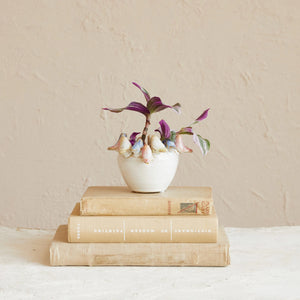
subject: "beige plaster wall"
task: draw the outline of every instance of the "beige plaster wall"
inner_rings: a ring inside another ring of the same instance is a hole
[[[68,1],[48,0],[7,1],[1,0],[0,8],[0,224],[10,226],[53,228],[67,221],[68,214],[88,185],[124,185],[117,166],[116,153],[106,151],[107,146],[113,144],[121,131],[141,130],[144,122],[143,116],[130,112],[114,115],[100,110],[104,106],[120,107],[133,100],[143,101],[142,94],[129,82],[136,81],[171,105],[179,100],[183,107],[181,117],[169,110],[156,116],[154,122],[166,117],[175,130],[187,124],[206,108],[211,107],[209,118],[200,125],[198,132],[211,140],[212,149],[205,159],[196,148],[194,154],[182,155],[179,168],[173,185],[212,185],[214,190],[214,198],[221,222],[228,226],[259,226],[300,224],[300,169],[299,160],[300,138],[299,104],[300,80],[300,1],[285,0],[277,1],[193,1],[189,0],[105,1]],[[193,146],[192,142],[186,138],[187,145]]]

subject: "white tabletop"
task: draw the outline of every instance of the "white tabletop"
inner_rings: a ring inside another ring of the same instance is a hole
[[[49,245],[55,231],[23,229],[15,229],[0,227],[0,299],[273,299],[300,299],[300,226],[295,227],[247,228],[226,228],[230,242],[231,265],[223,268],[183,267],[49,267]]]

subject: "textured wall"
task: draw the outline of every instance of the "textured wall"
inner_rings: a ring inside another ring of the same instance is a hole
[[[120,107],[132,100],[143,100],[142,94],[129,83],[135,80],[143,85],[154,95],[161,96],[166,103],[182,102],[183,110],[181,117],[170,110],[156,115],[153,122],[166,118],[175,129],[187,124],[207,107],[211,108],[209,118],[200,125],[198,132],[211,140],[212,150],[204,159],[196,148],[194,154],[182,155],[179,168],[173,184],[180,185],[213,185],[215,202],[222,223],[232,226],[252,226],[300,224],[300,192],[299,188],[300,170],[299,156],[300,110],[299,96],[300,88],[300,1],[213,1],[157,1],[79,1],[21,0],[0,2],[0,188],[0,224],[11,226],[53,228],[66,221],[69,212],[88,185],[124,185],[117,166],[116,153],[107,151],[106,147],[114,143],[121,130],[129,132],[143,128],[144,117],[131,111],[116,115],[99,110],[103,106]],[[187,137],[186,144],[194,146]]]

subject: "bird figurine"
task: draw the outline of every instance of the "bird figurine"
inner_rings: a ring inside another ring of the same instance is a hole
[[[193,150],[187,147],[183,144],[183,140],[181,135],[179,134],[177,134],[175,140],[176,149],[181,153],[185,153],[192,152]]]
[[[121,136],[119,143],[119,145],[118,152],[126,158],[130,156],[132,153],[131,147],[132,149],[132,147],[130,142],[126,136]]]
[[[148,144],[144,144],[144,146],[142,148],[142,158],[144,162],[144,163],[149,164],[152,160],[153,158],[152,151],[149,145]]]
[[[165,144],[167,148],[168,149],[172,148],[176,148],[176,146],[174,142],[170,140],[166,140],[165,143]]]
[[[132,147],[132,152],[135,157],[138,157],[141,153],[141,149],[143,146],[143,142],[141,138],[139,138],[134,144]]]
[[[108,147],[108,150],[116,150],[118,151],[120,145],[120,141],[123,136],[126,137],[127,137],[127,134],[125,133],[121,133],[118,140],[117,141],[113,146]]]
[[[153,134],[150,138],[150,139],[149,143],[151,148],[154,153],[161,152],[166,152],[167,150],[165,146],[161,141],[159,137],[157,135]]]

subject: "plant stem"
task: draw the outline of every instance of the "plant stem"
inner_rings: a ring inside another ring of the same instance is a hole
[[[150,122],[150,114],[148,114],[147,116],[146,114],[146,119],[145,126],[142,133],[142,140],[145,145],[145,142],[147,134],[148,128],[151,123]]]

